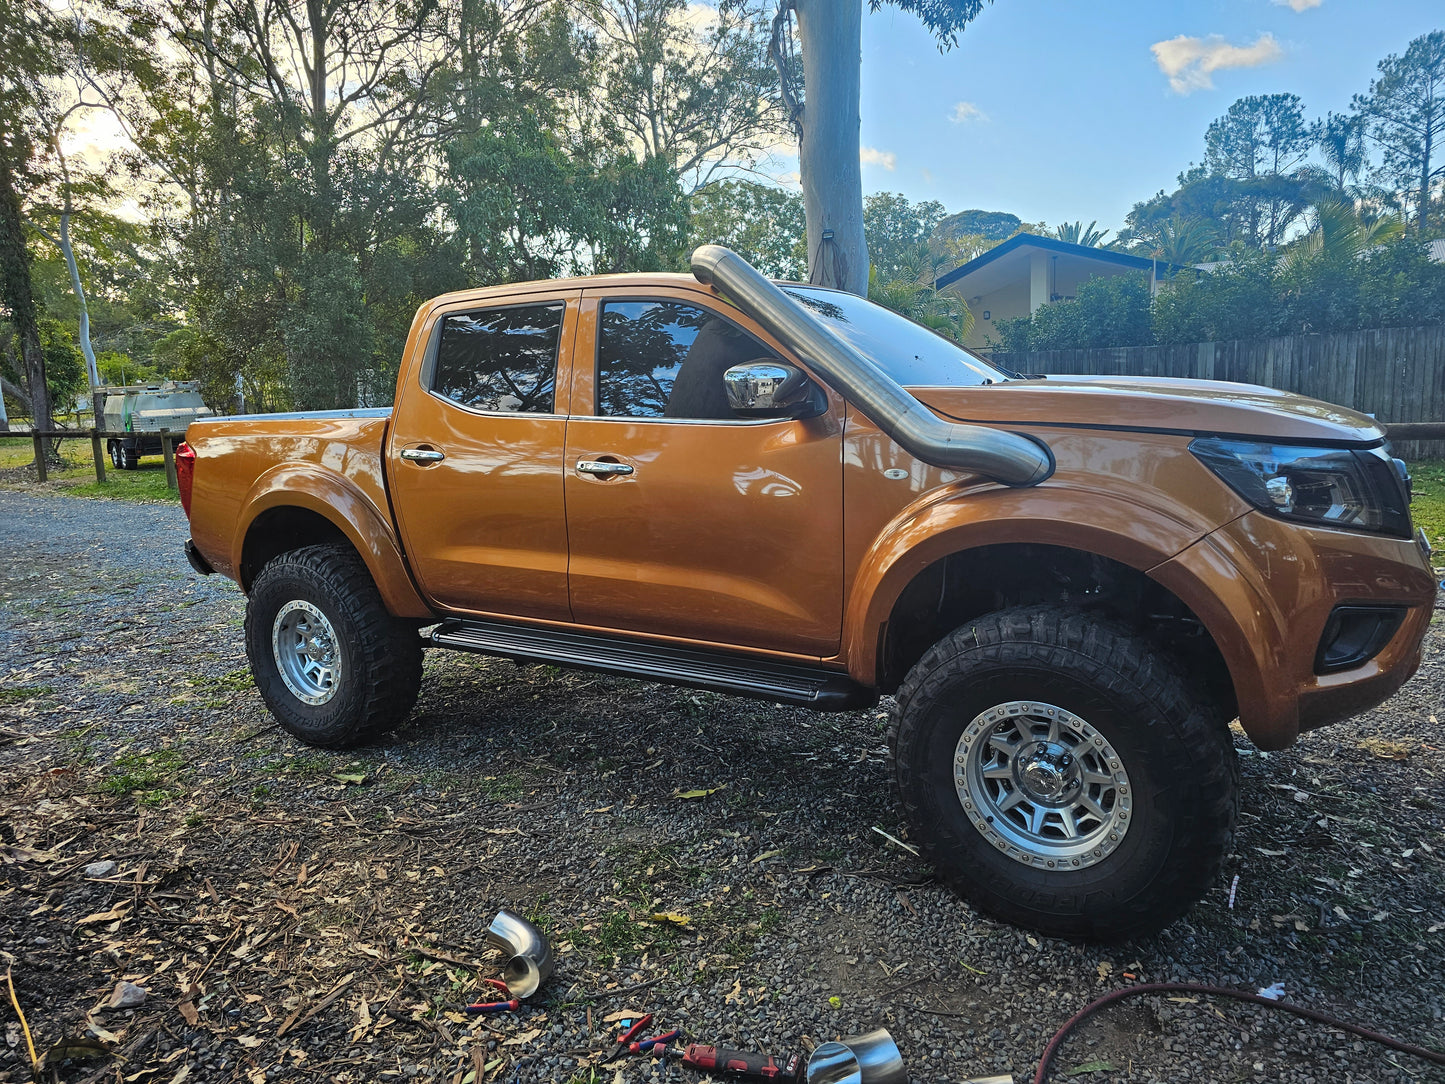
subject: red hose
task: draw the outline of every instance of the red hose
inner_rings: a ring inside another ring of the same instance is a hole
[[[1393,1050],[1418,1057],[1437,1064],[1445,1065],[1445,1053],[1415,1046],[1312,1009],[1234,989],[1189,983],[1149,983],[1115,990],[1088,1004],[1067,1021],[1054,1035],[1043,1052],[1033,1084],[1044,1084],[1051,1064],[1064,1040],[1077,1025],[1106,1006],[1131,997],[1164,993],[1190,993],[1229,998],[1284,1011],[1358,1036],[1383,1045]]]

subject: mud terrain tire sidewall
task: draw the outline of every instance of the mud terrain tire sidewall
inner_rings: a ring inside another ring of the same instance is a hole
[[[264,701],[283,728],[308,745],[340,750],[362,744],[398,725],[412,709],[420,687],[423,649],[415,629],[389,615],[363,561],[346,545],[316,545],[282,554],[266,565],[252,583],[245,619],[245,646],[255,681]],[[340,678],[336,692],[324,704],[309,705],[292,693],[279,672],[272,641],[273,626],[280,608],[297,599],[311,603],[324,614],[335,632],[337,652],[341,659]]]
[[[1193,692],[1171,660],[1123,626],[1098,617],[1055,607],[1028,607],[991,614],[957,630],[931,648],[909,674],[897,696],[893,754],[897,783],[912,829],[940,876],[980,910],[1011,923],[1063,938],[1113,940],[1153,933],[1181,915],[1213,884],[1230,845],[1237,809],[1237,760],[1225,721]],[[1039,701],[1072,711],[1103,735],[1122,760],[1133,794],[1132,822],[1116,850],[1085,870],[1054,871],[1031,867],[1001,853],[967,819],[955,788],[952,762],[962,731],[977,714],[1003,702]]]

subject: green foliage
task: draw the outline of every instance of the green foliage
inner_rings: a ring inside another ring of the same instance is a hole
[[[1086,226],[1080,221],[1062,223],[1054,231],[1053,235],[1057,240],[1089,247],[1098,247],[1102,245],[1110,230],[1097,230],[1097,221],[1092,221]]]
[[[870,271],[868,299],[890,309],[953,341],[962,342],[971,331],[974,321],[973,313],[962,300],[952,293],[941,293],[929,283],[905,279],[896,279],[884,282],[875,265]]]
[[[999,242],[1009,239],[1021,230],[1024,224],[1018,216],[1005,212],[997,212],[971,209],[947,215],[935,226],[932,236],[935,241],[941,242],[968,237],[978,237],[988,241]]]
[[[89,385],[85,360],[69,328],[52,318],[42,318],[39,322],[40,339],[45,361],[46,381],[56,413],[67,413],[71,410],[76,396]]]
[[[1209,175],[1234,182],[1229,211],[1254,245],[1271,246],[1281,243],[1290,225],[1300,217],[1307,205],[1308,176],[1296,172],[1314,143],[1314,134],[1304,119],[1302,102],[1297,95],[1283,93],[1243,97],[1232,104],[1225,115],[1211,123],[1206,133],[1205,167]]]
[[[942,49],[951,48],[957,44],[957,34],[983,10],[983,0],[869,0],[870,11],[878,12],[886,3],[916,15],[939,41]]]
[[[1153,338],[1149,280],[1143,273],[1090,279],[1079,286],[1076,297],[1043,306],[1030,317],[999,321],[1004,350],[1013,351],[1149,345]]]
[[[96,357],[97,367],[102,383],[111,386],[152,383],[165,379],[165,375],[156,366],[139,363],[128,355],[115,351],[98,351]]]
[[[744,180],[713,182],[692,195],[690,202],[691,213],[687,249],[710,243],[722,244],[737,252],[769,277],[799,281],[806,279],[807,263],[803,199],[800,193]]]
[[[1379,78],[1372,80],[1368,93],[1354,97],[1353,106],[1368,124],[1370,135],[1384,152],[1382,177],[1391,188],[1412,192],[1417,228],[1422,236],[1428,235],[1431,189],[1438,177],[1445,176],[1445,150],[1441,146],[1441,137],[1445,132],[1445,30],[1436,30],[1411,40],[1403,56],[1391,54],[1378,63]]]
[[[1412,519],[1417,526],[1423,529],[1432,546],[1438,551],[1445,547],[1445,460],[1421,461],[1411,464],[1414,493],[1411,508]]]
[[[948,214],[942,204],[935,201],[912,203],[900,194],[883,192],[865,196],[863,214],[870,264],[882,282],[888,283],[899,280],[931,282],[935,275],[935,256],[942,256],[929,243],[934,230]]]

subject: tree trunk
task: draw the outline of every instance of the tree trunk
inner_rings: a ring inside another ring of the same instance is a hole
[[[806,219],[809,281],[866,296],[869,266],[863,222],[860,152],[861,38],[862,0],[795,0],[805,85],[800,164]]]
[[[0,152],[0,298],[11,311],[11,321],[15,325],[31,404],[34,428],[46,431],[55,429],[45,377],[44,361],[30,276],[30,258],[24,235],[20,205],[9,160]]]
[[[92,398],[94,424],[96,428],[103,428],[103,397],[99,390],[100,382],[97,363],[90,336],[90,325],[87,301],[79,273],[69,231],[69,198],[67,192],[67,209],[60,217],[60,245],[70,275],[73,291],[77,299],[79,308],[79,344],[86,361]]]
[[[1432,126],[1427,122],[1423,138],[1417,237],[1423,241],[1427,236],[1431,172],[1430,165],[1433,149],[1433,135]]]

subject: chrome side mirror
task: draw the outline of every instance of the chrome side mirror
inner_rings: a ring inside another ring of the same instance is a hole
[[[826,400],[821,390],[803,371],[792,365],[773,359],[756,359],[727,369],[723,377],[730,409],[738,416],[753,418],[805,418],[817,416],[826,408]]]

